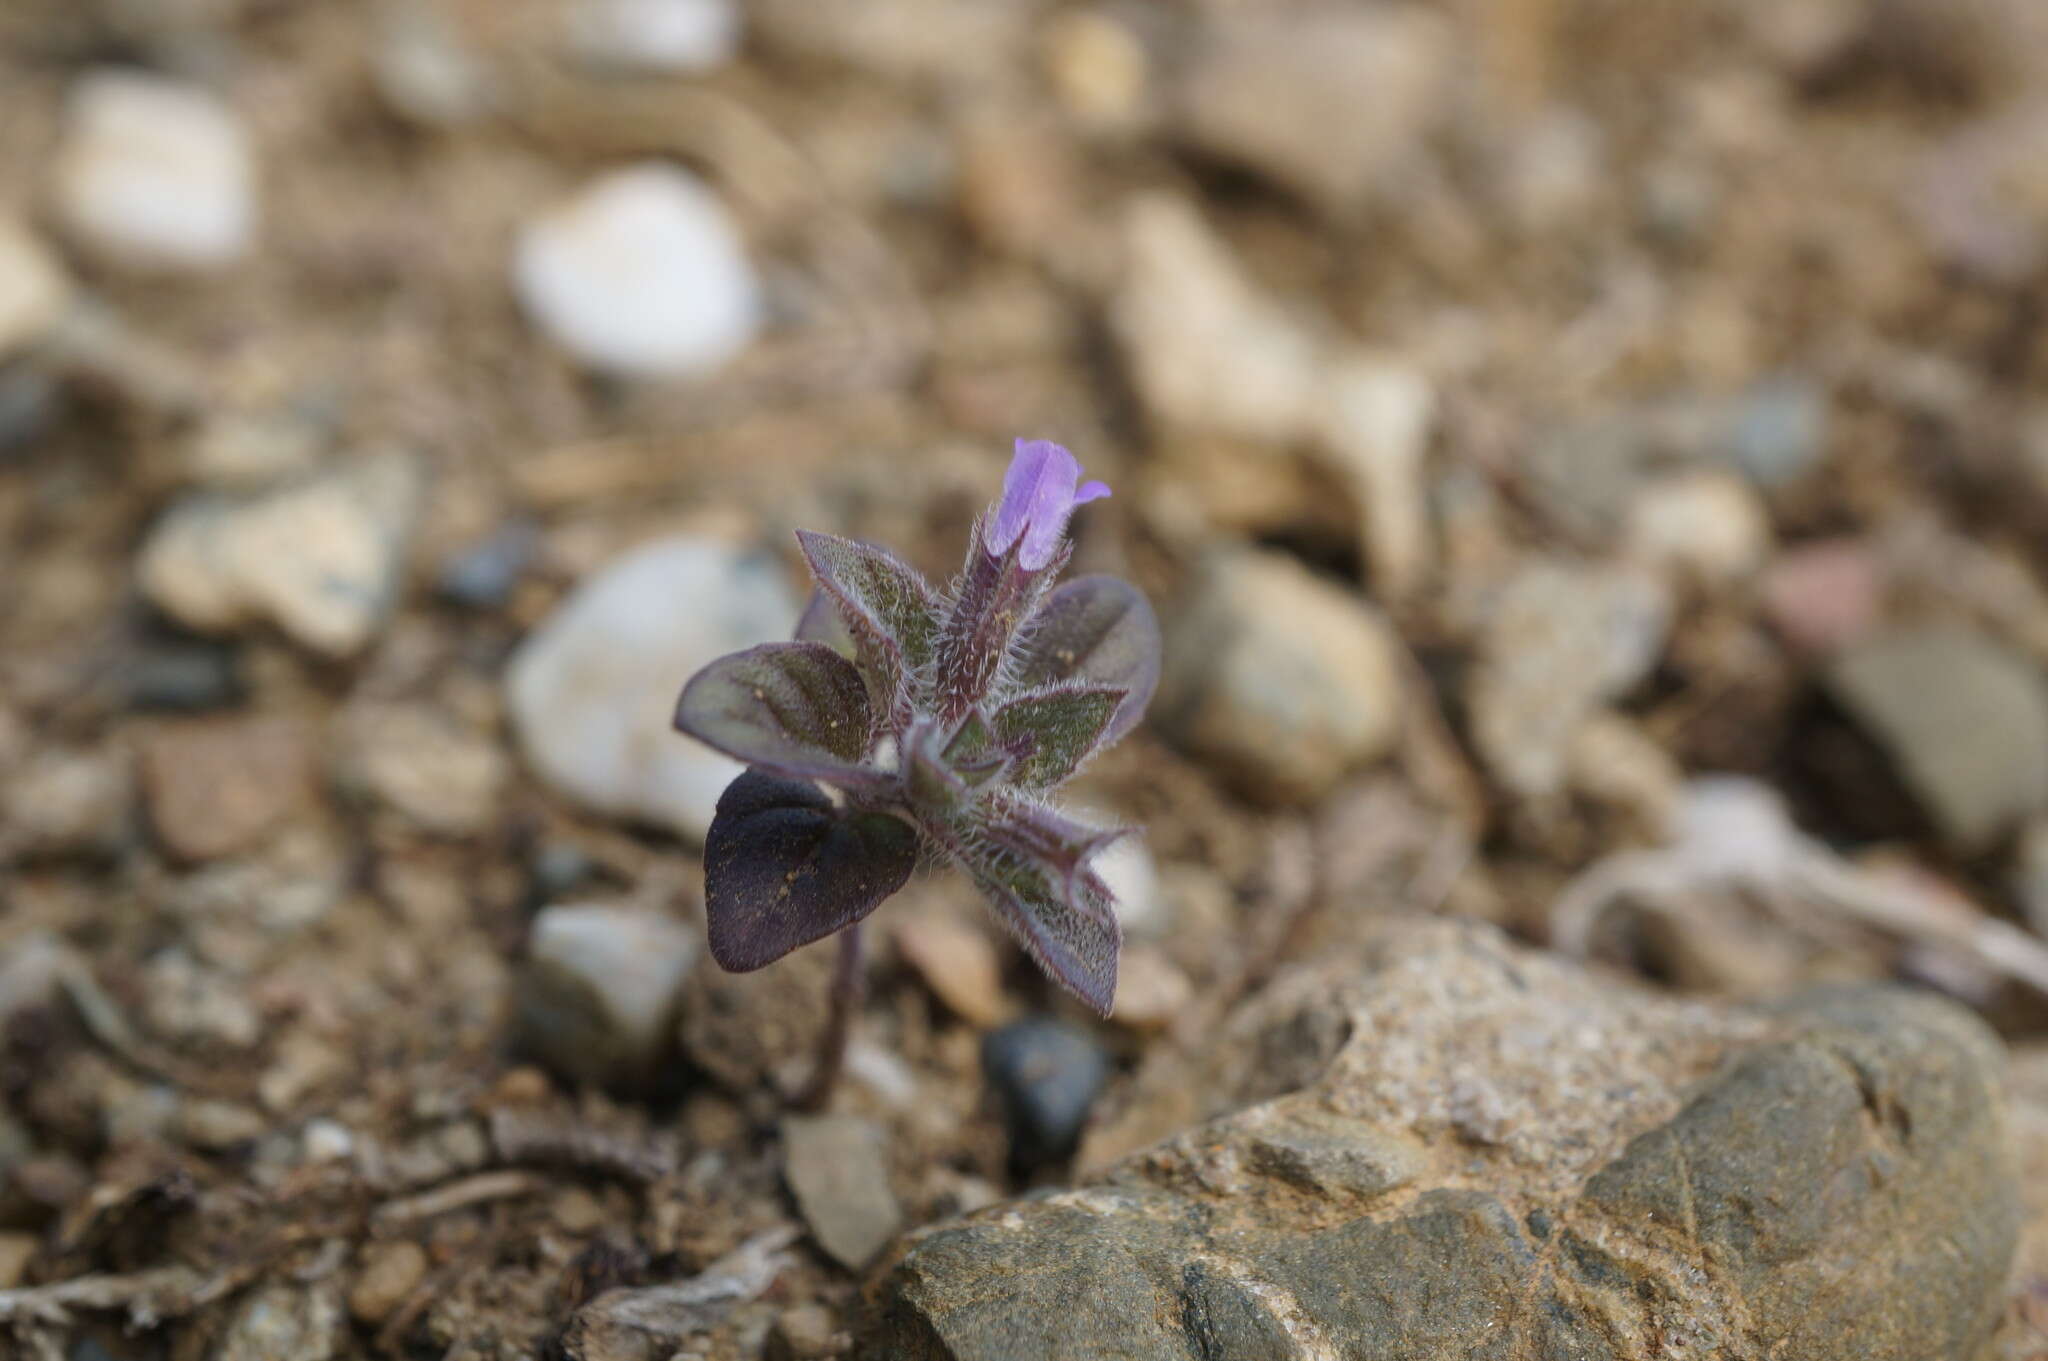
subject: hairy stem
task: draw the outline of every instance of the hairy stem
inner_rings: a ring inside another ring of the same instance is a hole
[[[813,1077],[794,1102],[801,1110],[821,1110],[831,1096],[842,1070],[854,1020],[864,996],[864,980],[862,940],[863,924],[857,922],[841,931],[830,997],[831,1008],[826,1027],[822,1034]]]

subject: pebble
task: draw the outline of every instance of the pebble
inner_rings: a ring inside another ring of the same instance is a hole
[[[11,218],[0,216],[0,361],[34,344],[56,324],[71,300],[73,286],[58,260],[25,226]]]
[[[76,966],[74,954],[64,940],[47,930],[33,929],[0,945],[0,1034],[21,1013],[48,1007],[56,1001],[66,970]],[[7,1128],[6,1109],[0,1106],[0,1134]],[[6,1140],[0,1137],[0,1155],[5,1153]]]
[[[1184,198],[1161,194],[1141,195],[1127,211],[1123,230],[1126,255],[1122,280],[1111,303],[1110,321],[1139,396],[1154,417],[1170,426],[1274,443],[1287,442],[1310,431],[1321,410],[1317,373],[1321,356],[1317,340],[1303,326],[1245,279],[1228,247]]]
[[[1429,566],[1432,548],[1422,469],[1436,415],[1437,394],[1429,378],[1413,368],[1369,356],[1350,356],[1334,367],[1329,380],[1323,444],[1360,499],[1362,537],[1374,589],[1382,597],[1403,598],[1414,591]]]
[[[226,411],[208,416],[180,448],[182,470],[189,482],[218,490],[256,490],[315,472],[328,446],[329,431],[324,423],[301,410]]]
[[[808,1082],[820,1038],[828,1021],[829,997],[837,946],[823,943],[795,951],[763,969],[744,974],[727,973],[706,955],[699,962],[685,990],[679,1036],[690,1062],[732,1093],[749,1094],[768,1084]]]
[[[975,1027],[985,1028],[1000,1024],[1012,1009],[1002,987],[1000,961],[989,933],[950,914],[935,911],[901,915],[893,926],[896,948],[930,989],[955,1014]]]
[[[772,558],[751,556],[715,540],[680,535],[643,546],[589,577],[524,641],[507,668],[508,711],[528,761],[544,781],[576,802],[602,814],[644,820],[701,843],[724,787],[742,769],[737,763],[673,732],[672,715],[681,687],[696,671],[723,654],[791,635],[800,607]]]
[[[883,1129],[870,1121],[849,1115],[787,1116],[781,1123],[786,1178],[803,1217],[822,1250],[850,1271],[861,1271],[903,1227],[903,1213],[890,1186]]]
[[[357,1276],[348,1294],[348,1310],[360,1322],[371,1327],[379,1326],[400,1307],[424,1279],[429,1265],[426,1253],[417,1243],[408,1240],[374,1243],[365,1249]]]
[[[1088,863],[1111,893],[1120,927],[1126,939],[1151,939],[1163,935],[1170,923],[1170,912],[1156,863],[1142,835],[1133,834],[1120,837],[1098,852]]]
[[[179,1110],[178,1130],[183,1139],[194,1147],[208,1152],[225,1152],[260,1139],[269,1130],[269,1122],[261,1112],[239,1103],[208,1099],[187,1100]]]
[[[245,1297],[228,1322],[224,1334],[213,1354],[215,1361],[274,1361],[288,1357],[295,1361],[327,1361],[340,1353],[346,1320],[338,1288],[325,1282],[306,1287],[280,1282],[260,1287]]]
[[[707,71],[726,64],[737,54],[741,32],[741,14],[737,0],[577,0],[569,15],[573,45],[581,56],[599,66],[668,73]]]
[[[768,1335],[764,1355],[765,1361],[819,1361],[839,1355],[843,1348],[844,1336],[832,1311],[824,1305],[814,1303],[783,1310],[776,1318]]]
[[[1407,6],[1323,6],[1280,14],[1242,6],[1209,23],[1174,96],[1181,133],[1202,152],[1247,168],[1337,216],[1349,215],[1390,191],[1422,154],[1424,141],[1443,117],[1457,53],[1451,34],[1435,13]]]
[[[1162,1031],[1185,1013],[1193,999],[1193,981],[1157,945],[1143,944],[1127,947],[1121,954],[1112,1020],[1138,1031]]]
[[[183,947],[173,946],[156,953],[143,968],[141,1014],[151,1030],[161,1035],[233,1050],[252,1050],[263,1035],[263,1022],[246,988],[224,971],[199,963]]]
[[[1067,9],[1048,20],[1042,35],[1042,58],[1048,81],[1066,111],[1086,124],[1110,130],[1132,126],[1143,112],[1150,80],[1150,60],[1140,39],[1123,23],[1109,14],[1086,9]]]
[[[421,467],[405,454],[374,454],[292,486],[249,497],[199,491],[176,503],[153,530],[143,548],[138,569],[142,589],[156,606],[185,626],[204,633],[236,632],[261,622],[273,623],[302,645],[333,658],[353,655],[375,637],[388,617],[401,586],[406,551],[423,492]]]
[[[534,918],[524,981],[519,994],[519,1034],[525,1046],[569,1080],[628,1090],[642,1088],[658,1078],[672,1050],[677,996],[699,952],[698,933],[664,914],[648,910],[595,904],[548,907]]]
[[[422,4],[398,4],[382,6],[370,56],[370,72],[376,91],[387,108],[404,120],[428,129],[449,129],[473,123],[491,111],[494,100],[489,75],[445,12]]]
[[[310,1165],[344,1161],[352,1157],[355,1147],[355,1139],[352,1130],[335,1120],[322,1117],[309,1120],[303,1129],[301,1138],[303,1159]]]
[[[520,302],[542,331],[577,360],[593,368],[628,377],[659,378],[707,374],[748,346],[761,324],[762,299],[741,235],[720,200],[700,180],[675,166],[651,162],[608,173],[520,231],[512,278]]]
[[[1939,624],[1902,629],[1878,636],[1841,653],[1824,679],[1829,693],[1888,753],[1905,783],[1954,850],[1967,854],[1982,850],[2027,817],[2048,808],[2048,685],[2035,667],[1994,640],[1960,626]]]
[[[511,763],[496,741],[426,705],[404,704],[378,707],[354,715],[346,725],[346,740],[341,765],[346,780],[424,831],[446,837],[478,836],[495,823],[503,790],[511,776]]]
[[[37,753],[14,770],[0,789],[0,855],[55,856],[113,851],[127,839],[135,793],[134,772],[124,753],[112,749],[80,750],[52,748]]]
[[[1799,652],[1818,656],[1831,655],[1867,637],[1879,621],[1885,588],[1876,556],[1862,543],[1847,539],[1812,543],[1791,548],[1774,559],[1763,575],[1760,594],[1764,615],[1784,640]]]
[[[150,735],[140,747],[141,782],[152,827],[165,849],[184,861],[202,861],[230,856],[259,844],[311,800],[314,764],[309,736],[302,724],[286,718],[260,717],[243,719],[197,719],[176,723]]]
[[[466,609],[489,612],[505,606],[533,561],[540,539],[534,527],[526,522],[512,522],[493,531],[482,540],[445,558],[436,576],[436,590],[443,600]]]
[[[1831,424],[1828,397],[1814,383],[1795,377],[1778,377],[1762,381],[1740,397],[1729,412],[1726,451],[1736,466],[1761,488],[1771,489],[1796,481],[1819,465],[1827,449]]]
[[[1730,472],[1698,470],[1672,474],[1649,483],[1636,497],[1629,511],[1623,535],[1633,557],[1678,580],[1708,586],[1724,586],[1749,576],[1761,567],[1771,548],[1771,529],[1766,508],[1747,482]]]
[[[1025,1173],[1065,1159],[1073,1151],[1088,1116],[1109,1075],[1109,1057],[1087,1032],[1047,1016],[1030,1016],[988,1033],[982,1040],[981,1059],[985,1077],[996,1096],[1004,1118],[1013,1167]]]
[[[1567,781],[1571,743],[1581,724],[1607,701],[1623,694],[1645,677],[1661,655],[1670,620],[1671,602],[1663,587],[1650,575],[1607,566],[1538,559],[1513,574],[1485,620],[1467,696],[1474,744],[1506,789],[1525,798],[1542,798],[1562,792]]]
[[[1382,616],[1348,592],[1315,576],[1291,557],[1276,552],[1246,551],[1217,556],[1204,565],[1175,626],[1168,629],[1164,674],[1153,717],[1176,741],[1215,766],[1251,797],[1273,804],[1312,803],[1350,773],[1386,755],[1397,741],[1404,700],[1398,646]]]
[[[11,1290],[20,1284],[28,1266],[40,1250],[42,1240],[34,1234],[15,1232],[0,1232],[0,1290]]]
[[[249,251],[257,219],[256,168],[248,137],[236,114],[212,92],[183,82],[134,70],[103,69],[81,76],[69,93],[54,169],[56,214],[81,246],[113,263],[140,270],[216,271],[234,263]]]

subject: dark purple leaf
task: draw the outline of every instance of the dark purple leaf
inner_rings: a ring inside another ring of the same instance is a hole
[[[714,661],[688,682],[677,704],[676,728],[737,759],[797,778],[818,778],[857,788],[870,788],[887,782],[887,775],[862,764],[870,739],[870,714],[864,682],[855,666],[820,642],[767,643]]]
[[[858,922],[905,883],[917,861],[917,835],[908,824],[892,816],[838,808],[813,785],[751,769],[736,778],[721,797],[705,845],[706,899],[709,946],[714,959],[728,971],[745,972],[763,967],[791,951]]]
[[[1151,607],[1136,587],[1116,577],[1100,575],[1078,578],[1049,593],[1028,624],[1012,679],[1023,688],[1036,688],[1066,682],[1121,688],[1128,693],[1100,739],[1105,746],[1115,742],[1137,724],[1156,689],[1160,667],[1160,631]]]
[[[907,683],[931,664],[939,624],[935,595],[917,572],[883,549],[826,534],[799,530],[797,537],[820,589],[833,601],[878,705],[888,712],[906,700]]]
[[[1121,937],[1109,889],[1087,865],[1088,856],[1123,833],[1088,827],[1042,806],[1019,802],[990,812],[990,821],[979,829],[949,828],[943,835],[949,849],[1045,974],[1102,1015],[1109,1015],[1114,999]]]
[[[1066,686],[1032,692],[1008,702],[992,716],[997,741],[1015,760],[1008,781],[1023,789],[1049,789],[1068,779],[1106,741],[1105,735],[1129,693],[1121,688],[1102,686]]]

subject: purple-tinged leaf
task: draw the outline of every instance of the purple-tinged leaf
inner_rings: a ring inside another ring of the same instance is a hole
[[[1008,782],[1026,790],[1050,789],[1065,781],[1105,743],[1105,735],[1129,692],[1113,686],[1060,686],[1026,693],[997,709],[992,721],[998,742],[1014,759]]]
[[[851,640],[879,713],[894,714],[909,702],[909,683],[932,663],[940,623],[936,595],[917,572],[885,550],[831,535],[799,530],[797,537],[820,589],[836,603],[846,634]]]
[[[824,644],[850,661],[857,660],[857,647],[834,598],[821,588],[815,588],[794,630],[794,640]]]
[[[716,660],[691,679],[679,698],[674,724],[679,730],[741,761],[792,777],[824,779],[853,788],[873,788],[890,782],[887,774],[863,764],[870,738],[870,714],[864,682],[854,665],[820,642],[769,643]]]
[[[1011,755],[997,742],[994,730],[979,710],[971,710],[962,718],[941,750],[941,759],[970,787],[979,787],[1005,775],[1012,761]]]
[[[1019,802],[1002,810],[990,809],[987,824],[974,829],[957,825],[938,829],[939,837],[1041,969],[1100,1015],[1109,1015],[1114,999],[1121,937],[1109,889],[1087,865],[1088,856],[1124,832],[1088,827],[1038,805]]]
[[[857,923],[906,882],[917,861],[918,837],[910,825],[888,814],[841,809],[810,783],[751,769],[736,778],[721,797],[705,843],[706,903],[709,947],[716,962],[730,972],[745,972],[763,967],[795,949]]]
[[[1027,625],[1010,680],[1021,687],[1036,688],[1067,682],[1122,688],[1128,692],[1100,740],[1104,746],[1114,743],[1138,723],[1157,686],[1160,669],[1160,629],[1150,605],[1135,587],[1116,577],[1093,575],[1070,581],[1048,594]]]

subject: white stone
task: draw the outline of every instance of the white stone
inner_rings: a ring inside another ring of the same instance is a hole
[[[1628,548],[1638,559],[1681,578],[1709,584],[1721,584],[1750,575],[1761,567],[1771,547],[1770,518],[1760,498],[1744,479],[1717,469],[1675,474],[1652,484],[1637,496],[1629,511],[1626,533]]]
[[[1335,364],[1329,378],[1323,442],[1361,501],[1363,539],[1375,591],[1382,596],[1399,598],[1413,591],[1426,571],[1432,552],[1423,478],[1423,465],[1436,413],[1436,390],[1427,377],[1410,367],[1359,354]]]
[[[673,1039],[675,1009],[682,985],[698,954],[698,934],[680,921],[651,910],[606,905],[573,905],[546,908],[533,921],[527,976],[521,991],[520,1024],[524,1043],[566,1076],[584,1082],[631,1087],[656,1077]]]
[[[246,253],[253,239],[257,215],[255,162],[246,134],[233,111],[209,91],[179,81],[129,70],[102,70],[84,76],[71,88],[55,170],[55,203],[60,218],[81,245],[120,265],[149,270],[208,271],[230,265]]]
[[[1153,413],[1171,425],[1264,441],[1286,442],[1309,431],[1321,411],[1316,379],[1322,358],[1316,338],[1243,276],[1229,250],[1188,202],[1176,196],[1148,195],[1131,207],[1125,225],[1125,276],[1111,306],[1111,321],[1140,396]]]
[[[510,663],[507,676],[508,709],[527,759],[541,777],[562,793],[603,814],[645,820],[701,842],[723,788],[742,767],[672,730],[673,708],[684,684],[697,670],[723,654],[791,636],[799,605],[776,566],[714,540],[679,535],[647,545],[610,564],[586,581],[526,639]]]
[[[1127,937],[1157,937],[1166,925],[1167,914],[1156,865],[1141,835],[1122,836],[1095,855],[1088,863],[1112,893],[1120,926]]]
[[[48,249],[19,222],[0,216],[0,361],[29,345],[48,332],[64,312],[73,292],[70,281]]]
[[[513,285],[524,308],[547,335],[584,365],[625,376],[654,378],[699,374],[715,369],[745,348],[760,326],[762,308],[755,277],[738,231],[719,199],[695,177],[667,163],[646,163],[607,174],[521,231],[514,256]]]
[[[729,62],[738,50],[742,19],[735,0],[577,0],[569,18],[573,43],[582,56],[604,65],[662,72],[691,72],[708,70]]]
[[[253,497],[232,497],[203,491],[179,501],[153,530],[141,554],[138,570],[143,593],[179,622],[202,632],[233,631],[258,622],[273,622],[300,643],[332,657],[358,652],[377,633],[395,599],[422,489],[421,469],[409,456],[389,453],[369,456],[305,482]]]

